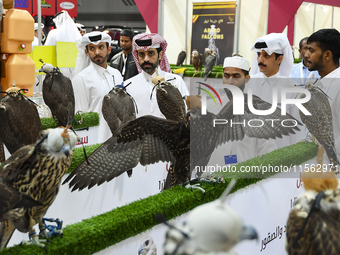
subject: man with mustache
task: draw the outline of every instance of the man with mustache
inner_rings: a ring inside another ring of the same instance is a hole
[[[112,136],[111,132],[102,114],[102,102],[105,95],[114,87],[121,84],[123,82],[123,78],[118,70],[107,65],[107,57],[111,50],[109,46],[111,39],[109,35],[103,32],[94,31],[96,32],[86,33],[77,44],[78,50],[79,51],[76,64],[75,71],[77,73],[72,80],[75,98],[75,111],[91,112],[95,112],[99,113],[100,119],[100,124],[98,132],[98,143],[102,143]]]
[[[318,71],[321,78],[317,84],[319,88],[329,96],[328,100],[331,107],[333,124],[334,138],[334,143],[338,158],[340,159],[340,88],[339,84],[340,80],[340,70],[339,66],[340,50],[339,46],[340,44],[340,34],[338,30],[334,29],[320,29],[312,34],[307,41],[307,50],[304,56],[307,62],[308,68],[311,71]],[[329,163],[328,157],[324,156],[324,165]]]
[[[165,39],[159,35],[154,33],[149,34],[144,33],[133,36],[133,47],[132,52],[139,74],[125,81],[125,85],[131,84],[127,88],[127,92],[132,95],[136,102],[138,109],[137,117],[145,115],[151,115],[164,118],[164,115],[160,112],[154,90],[151,100],[150,97],[154,85],[152,82],[152,78],[157,75],[161,76],[166,80],[176,86],[182,95],[184,97],[189,95],[186,85],[181,77],[175,74],[172,74],[166,54],[167,43]]]
[[[273,96],[277,99],[278,107],[281,107],[281,88],[286,87],[294,87],[294,82],[289,77],[292,71],[294,63],[292,50],[290,44],[286,35],[282,33],[272,33],[257,39],[251,49],[255,54],[250,73],[250,81],[246,91],[248,94],[251,87],[252,94],[259,96],[263,100],[273,104]],[[306,135],[306,132],[304,128],[299,128],[303,130],[297,133],[297,134],[276,139],[276,144],[278,148],[280,148],[291,145],[304,139]],[[300,121],[298,109],[295,105],[287,104],[287,113],[291,115]],[[296,97],[294,93],[288,93],[285,97],[291,99]],[[273,90],[275,87],[278,93],[273,95]]]

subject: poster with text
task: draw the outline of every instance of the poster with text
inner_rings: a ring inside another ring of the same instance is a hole
[[[235,17],[236,1],[228,1],[226,2],[215,2],[193,3],[192,28],[192,33],[191,50],[195,49],[202,54],[204,66],[206,64],[204,54],[206,47],[216,51],[217,59],[216,65],[222,65],[225,57],[232,55],[233,51],[234,32],[235,22]]]

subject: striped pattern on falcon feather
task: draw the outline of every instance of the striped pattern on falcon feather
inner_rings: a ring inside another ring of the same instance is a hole
[[[7,186],[4,184],[0,182],[0,221],[9,220],[16,220],[17,218],[16,210],[12,210],[12,209],[21,208],[30,208],[36,206],[42,206],[43,204],[35,200],[29,196],[21,193],[17,190]]]
[[[120,87],[116,86],[106,95],[104,97],[102,107],[102,112],[103,116],[107,123],[110,129],[112,134],[114,133],[117,128],[123,124],[137,118],[136,117],[135,106],[133,100],[130,95],[126,92],[125,88]]]
[[[6,94],[2,99],[0,103],[0,139],[5,145],[9,152],[12,154],[20,148],[26,145],[35,143],[39,137],[42,130],[42,127],[38,112],[35,104],[30,100],[23,95],[20,89],[16,87],[11,88],[7,89]]]
[[[337,190],[338,182],[334,173],[328,170],[328,172],[304,172],[302,175],[302,181],[307,191],[298,197],[295,205],[289,215],[287,226],[287,240],[286,249],[290,255],[336,255],[340,254],[340,190]]]
[[[244,97],[244,115],[233,115],[233,100],[231,99],[220,111],[217,115],[207,112],[207,114],[198,118],[192,119],[195,121],[191,123],[191,143],[193,162],[194,166],[206,166],[209,161],[211,155],[218,146],[226,142],[243,140],[244,136],[266,139],[282,138],[285,135],[295,134],[294,130],[299,131],[297,125],[301,125],[301,123],[289,114],[285,115],[281,115],[281,110],[277,107],[273,113],[265,116],[260,115],[256,115],[250,112],[248,104],[248,96],[245,92]],[[258,110],[266,110],[273,106],[253,94],[252,99],[253,107]],[[213,123],[214,119],[219,119],[223,121],[221,122],[215,120],[216,125],[213,128]],[[282,120],[286,126],[281,125]],[[230,124],[233,123],[245,123],[244,124]],[[275,121],[267,121],[271,119],[275,119]],[[247,124],[251,120],[251,126]]]
[[[51,111],[54,118],[57,122],[59,126],[66,126],[70,121],[73,121],[75,112],[75,104],[74,93],[72,83],[70,79],[61,73],[58,67],[54,67],[50,64],[46,64],[41,61],[43,65],[40,71],[46,72],[46,76],[43,82],[43,86],[42,90],[43,96],[44,101]]]
[[[152,164],[160,161],[173,163],[176,170],[170,173],[173,185],[182,183],[190,177],[190,172],[187,168],[189,165],[190,143],[189,123],[189,114],[183,123],[147,115],[131,121],[118,128],[113,136],[104,143],[89,156],[89,166],[86,162],[82,162],[67,178],[64,183],[70,182],[69,186],[73,191],[78,189],[81,190],[87,187],[90,189],[95,185],[100,185],[106,181],[109,181],[123,173],[127,170],[133,168],[139,163],[142,165]]]
[[[300,111],[300,116],[302,121],[306,126],[309,131],[317,140],[323,146],[330,161],[333,166],[332,170],[335,170],[335,166],[339,165],[339,158],[338,160],[334,144],[334,136],[332,115],[332,111],[326,94],[320,89],[316,85],[308,84],[304,88],[308,89],[311,95],[311,99],[307,102],[302,104],[312,115],[305,115]],[[303,98],[307,95],[303,94],[302,93],[301,98]]]
[[[43,247],[44,245],[40,243],[33,227],[38,222],[40,227],[44,225],[42,221],[43,217],[50,206],[53,202],[57,195],[60,187],[61,179],[68,169],[72,159],[74,147],[77,141],[76,135],[65,128],[57,128],[43,131],[43,137],[35,144],[24,146],[17,151],[0,166],[0,177],[5,185],[15,189],[24,194],[27,194],[44,205],[27,209],[20,209],[21,216],[19,221],[2,221],[0,225],[0,249],[6,247],[15,229],[25,233],[28,232],[32,235],[31,239],[34,244]],[[40,234],[46,234],[46,230],[42,230]]]
[[[199,111],[190,111],[181,122],[163,119],[151,116],[144,116],[125,124],[116,131],[114,135],[89,156],[89,165],[84,162],[66,179],[64,183],[69,182],[69,186],[73,191],[78,189],[91,188],[95,185],[111,180],[140,163],[144,165],[155,163],[161,161],[170,162],[174,165],[170,170],[171,186],[183,183],[190,179],[194,166],[206,166],[214,149],[221,143],[229,141],[242,140],[245,134],[251,137],[256,137],[268,139],[291,134],[299,127],[292,128],[279,125],[284,118],[287,126],[292,126],[294,118],[289,115],[281,116],[281,111],[277,107],[273,114],[266,116],[258,116],[250,113],[247,104],[247,97],[245,94],[245,116],[233,116],[231,100],[217,116],[210,113],[201,116]],[[263,127],[259,128],[243,127],[243,125],[217,125],[213,128],[213,120],[219,118],[236,121],[247,121],[253,118],[262,119],[277,119],[281,121],[265,123]],[[271,105],[254,96],[255,109],[269,109]]]

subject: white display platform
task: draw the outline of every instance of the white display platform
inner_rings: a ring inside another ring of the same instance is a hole
[[[299,169],[297,166],[297,172],[290,175],[289,178],[269,178],[239,190],[229,196],[226,203],[232,207],[243,219],[245,223],[252,225],[257,230],[259,237],[259,241],[244,241],[236,245],[234,249],[239,255],[246,254],[257,255],[255,254],[282,255],[287,254],[285,250],[286,235],[285,228],[289,213],[297,196],[305,191],[301,184]],[[163,254],[163,244],[167,228],[164,224],[159,224],[151,229],[136,236],[127,239],[95,254],[98,255],[121,254],[137,254],[140,245],[148,236],[152,237],[157,246],[157,254]],[[170,221],[172,224],[176,223],[178,224],[186,220],[187,214],[184,214],[179,217]],[[306,164],[315,163],[315,158],[306,162]],[[268,243],[267,240],[269,234],[272,240]]]

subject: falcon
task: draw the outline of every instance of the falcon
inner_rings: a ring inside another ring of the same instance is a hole
[[[204,70],[204,81],[206,81],[214,66],[216,61],[216,52],[211,52],[206,58],[206,64]]]
[[[163,77],[159,76],[155,76],[153,80],[155,85],[153,89],[156,89],[156,96],[158,105],[161,112],[165,117],[165,118],[169,120],[173,120],[178,122],[182,121],[186,113],[186,108],[184,103],[183,98],[177,87],[172,84],[168,81],[165,81]],[[151,96],[152,98],[152,93]]]
[[[164,255],[183,255],[224,254],[234,254],[232,248],[238,243],[244,240],[251,240],[259,238],[256,231],[251,225],[246,225],[238,214],[230,207],[226,203],[226,197],[235,182],[234,179],[228,186],[219,199],[212,202],[201,205],[193,209],[189,214],[184,224],[173,226],[166,222],[164,223],[169,226],[169,228],[166,234],[166,239],[163,247]]]
[[[43,204],[35,200],[29,196],[21,193],[17,190],[7,186],[4,184],[0,182],[0,221],[8,220],[13,219],[11,220],[16,220],[17,218],[17,214],[15,213],[19,210],[14,210],[12,209],[21,208],[30,208],[36,206],[42,206]]]
[[[196,166],[206,166],[214,149],[220,144],[229,141],[242,140],[244,135],[266,139],[280,137],[284,135],[295,134],[294,130],[299,130],[295,123],[301,124],[289,115],[282,116],[279,107],[271,115],[259,116],[250,113],[247,103],[247,96],[245,93],[245,116],[233,115],[233,109],[232,100],[225,106],[217,116],[208,112],[207,115],[200,115],[199,111],[190,111],[180,122],[172,120],[163,119],[152,116],[143,116],[127,123],[116,130],[115,134],[90,155],[88,165],[85,161],[79,165],[76,170],[68,176],[64,183],[69,182],[69,186],[73,191],[92,187],[97,184],[99,185],[118,176],[127,170],[133,168],[139,163],[143,165],[152,164],[160,161],[165,162],[171,162],[174,166],[170,171],[171,186],[186,183],[190,180],[191,173]],[[254,118],[264,122],[262,128],[239,125],[217,125],[213,128],[213,121],[217,119],[224,119],[235,122],[247,122]],[[253,103],[255,109],[269,109],[271,105],[254,95]],[[264,119],[277,119],[279,121],[269,122]],[[279,124],[284,120],[286,121],[286,127]]]
[[[139,248],[138,251],[138,255],[157,255],[157,247],[153,239],[150,236],[146,238],[146,240],[141,243]]]
[[[335,255],[340,254],[340,190],[337,189],[338,181],[334,172],[329,169],[323,169],[322,160],[320,165],[316,165],[322,170],[317,172],[316,169],[306,169],[302,175],[302,181],[305,188],[306,192],[298,196],[297,200],[289,215],[286,231],[287,239],[286,249],[288,254],[301,255],[309,254],[312,255]],[[323,154],[319,149],[318,157]]]
[[[42,90],[43,96],[44,101],[51,111],[54,118],[57,122],[59,126],[66,126],[71,120],[71,124],[74,118],[75,110],[75,104],[74,93],[72,83],[70,79],[61,73],[58,67],[54,67],[50,64],[47,64],[40,60],[43,64],[40,71],[46,72],[46,76],[43,82],[43,86]]]
[[[183,63],[186,57],[186,53],[183,49],[179,54],[177,59],[176,66],[182,66]]]
[[[115,131],[121,125],[134,119],[136,119],[136,114],[135,110],[134,99],[126,92],[126,88],[129,84],[125,86],[117,86],[112,89],[108,94],[104,96],[103,100],[102,109],[102,114],[110,129],[113,135]],[[132,169],[127,171],[128,176],[131,177],[132,173]]]
[[[42,130],[42,127],[37,108],[34,102],[30,100],[22,94],[22,90],[17,87],[13,87],[6,90],[5,94],[0,103],[0,141],[4,143],[9,152],[12,154],[20,148],[26,145],[35,143],[39,137]]]
[[[132,120],[136,118],[135,106],[133,99],[126,91],[125,87],[121,86],[116,86],[106,95],[104,97],[102,107],[102,112],[103,116],[111,130],[112,134],[114,133],[117,128],[123,124]]]
[[[195,71],[197,72],[201,71],[202,67],[202,54],[200,54],[195,48],[192,52],[191,57],[191,62],[193,66]]]
[[[302,121],[306,126],[309,131],[317,140],[324,148],[331,164],[333,165],[332,169],[334,170],[339,165],[339,161],[337,155],[334,144],[334,134],[333,127],[332,112],[327,96],[321,89],[317,87],[317,83],[315,84],[307,84],[304,88],[308,89],[311,95],[311,99],[307,102],[302,104],[312,115],[304,115],[300,110],[300,117]],[[302,93],[301,98],[303,98],[307,95],[303,94]]]
[[[40,240],[34,229],[34,224],[39,223],[40,233],[40,237],[45,238],[50,236],[43,221],[44,215],[58,194],[62,177],[66,172],[72,160],[73,152],[77,140],[76,135],[66,128],[57,128],[43,131],[43,137],[34,144],[25,146],[21,148],[17,151],[0,166],[0,177],[3,184],[20,192],[29,196],[44,205],[31,208],[21,209],[17,212],[20,216],[18,220],[3,220],[0,225],[0,249],[6,247],[15,229],[24,233],[29,233],[30,240],[29,244],[34,244],[40,247],[44,247],[43,240]],[[62,234],[62,229],[58,233]]]

